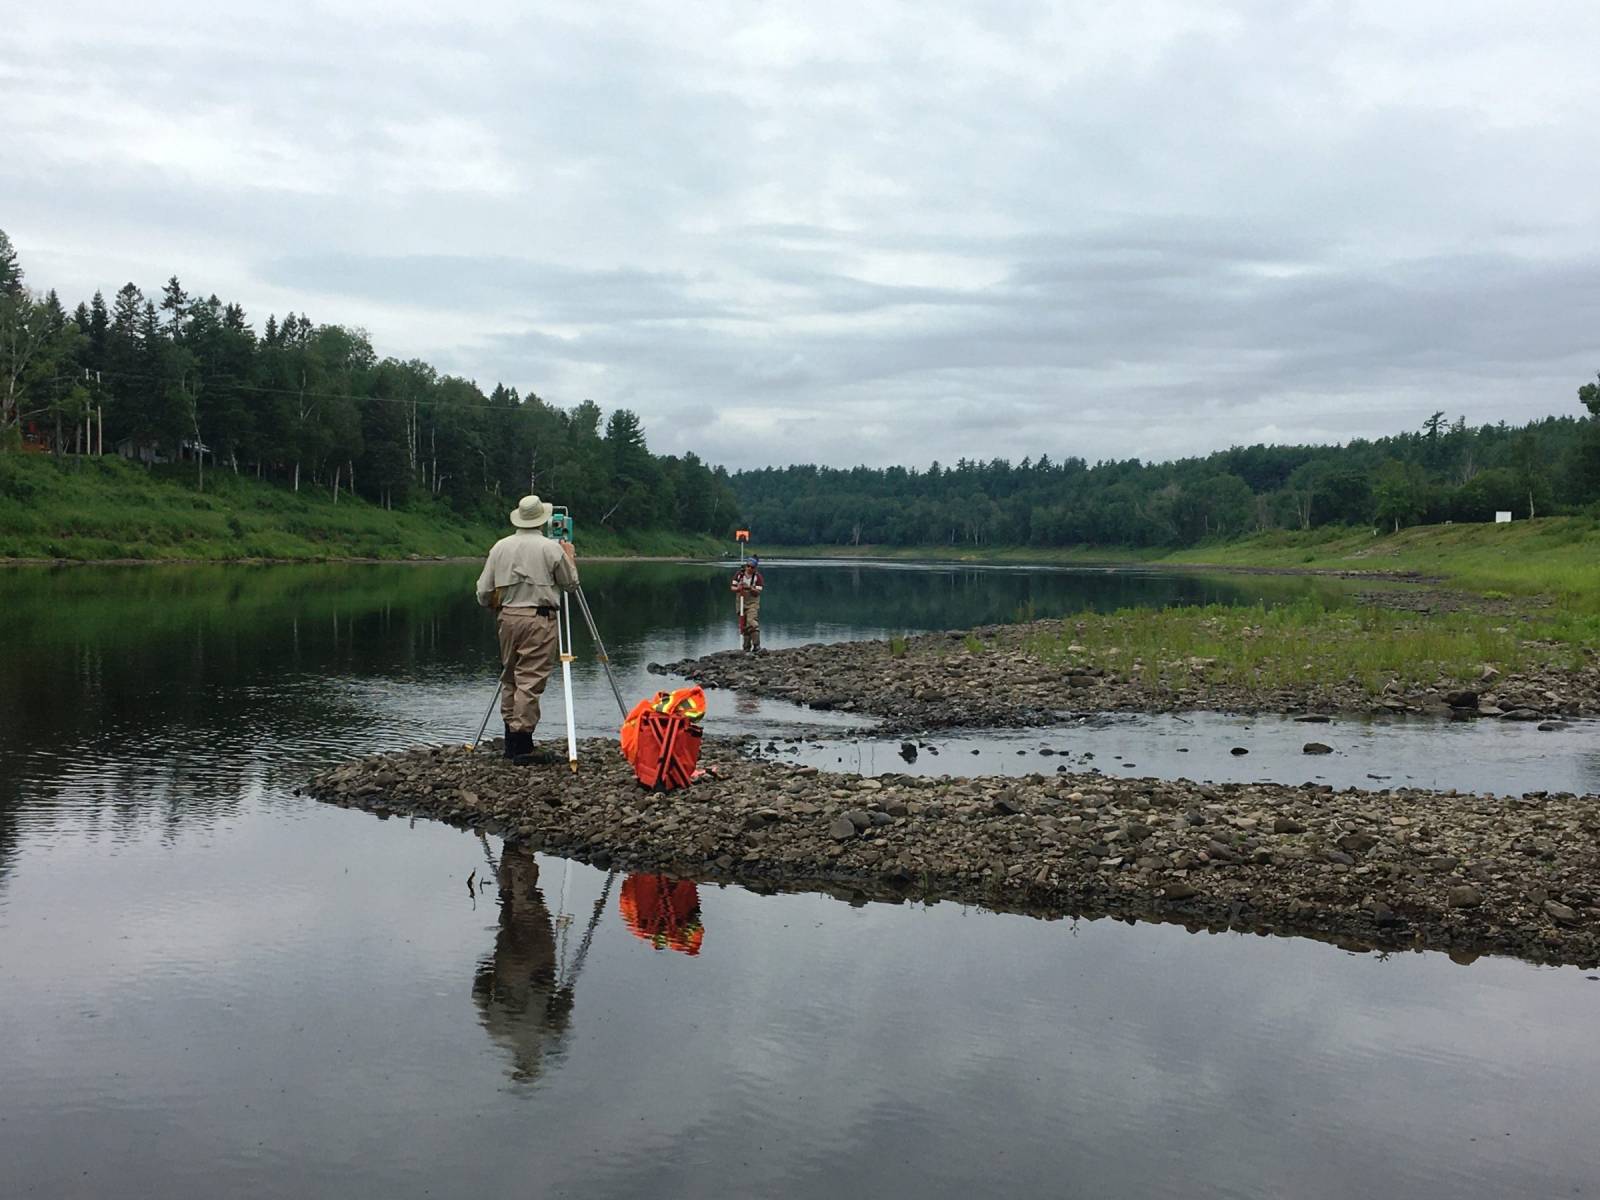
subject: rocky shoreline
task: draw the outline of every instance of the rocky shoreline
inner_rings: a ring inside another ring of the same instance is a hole
[[[1243,714],[1408,714],[1536,720],[1600,715],[1600,665],[1592,655],[1576,670],[1545,669],[1505,674],[1487,664],[1474,684],[1443,678],[1425,687],[1390,684],[1375,696],[1353,677],[1324,679],[1306,686],[1280,687],[1207,678],[1205,662],[1188,662],[1181,682],[1140,670],[1137,662],[1120,669],[1096,662],[1086,654],[1047,659],[1029,649],[1041,637],[1059,639],[1069,629],[1064,621],[1046,620],[913,636],[893,642],[869,641],[808,645],[752,655],[729,651],[649,667],[654,672],[685,677],[701,684],[876,718],[884,733],[913,733],[939,729],[1050,725],[1079,713],[1216,711]]]
[[[503,835],[510,842],[617,869],[643,869],[767,890],[824,890],[858,899],[952,901],[1039,915],[1177,921],[1189,927],[1320,938],[1354,949],[1445,951],[1459,958],[1496,952],[1552,964],[1600,965],[1600,797],[1551,792],[1502,797],[1407,789],[1335,791],[1326,785],[1222,784],[1060,773],[1013,778],[862,778],[752,759],[747,743],[708,738],[702,762],[708,773],[688,790],[662,795],[643,792],[609,740],[585,742],[579,774],[560,766],[517,768],[492,753],[448,745],[368,757],[318,774],[305,789],[321,801],[387,816],[424,816]]]

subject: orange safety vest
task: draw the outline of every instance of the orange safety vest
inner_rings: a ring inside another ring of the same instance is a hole
[[[652,699],[640,701],[628,715],[620,730],[621,753],[633,767],[640,783],[649,789],[664,791],[686,786],[691,782],[698,760],[703,733],[701,725],[706,709],[704,691],[696,685],[669,692],[658,692]]]

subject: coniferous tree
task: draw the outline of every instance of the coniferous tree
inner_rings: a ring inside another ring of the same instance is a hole
[[[20,301],[24,290],[24,276],[14,247],[4,230],[0,228],[0,296]]]
[[[173,274],[163,288],[163,296],[160,307],[162,312],[166,315],[166,329],[169,335],[175,337],[181,336],[181,329],[189,308],[189,297],[182,287],[177,277]]]

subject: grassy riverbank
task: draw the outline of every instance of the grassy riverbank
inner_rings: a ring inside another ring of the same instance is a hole
[[[1583,646],[1595,642],[1595,624],[1545,612],[1517,617],[1477,612],[1417,613],[1364,605],[1331,609],[1311,601],[1275,606],[1213,606],[1081,615],[1028,639],[1027,648],[1046,662],[1085,662],[1153,687],[1181,690],[1203,686],[1292,691],[1341,682],[1373,698],[1393,689],[1406,693],[1453,683],[1477,684],[1487,666],[1509,676],[1583,670],[1591,661]]]
[[[1587,611],[1600,612],[1600,520],[1588,517],[1553,517],[1504,525],[1468,524],[1417,527],[1386,535],[1340,527],[1310,531],[1273,531],[1230,542],[1172,551],[1083,546],[1056,548],[1020,547],[762,547],[761,552],[770,556],[912,559],[989,563],[1034,563],[1077,565],[1140,563],[1154,565],[1215,566],[1233,569],[1276,569],[1423,574],[1468,589],[1519,595],[1544,594]]]
[[[36,456],[0,455],[0,561],[33,559],[98,560],[295,560],[477,556],[509,528],[505,524],[464,519],[441,504],[387,511],[345,493],[336,503],[328,490],[299,491],[223,471],[207,472],[204,492],[196,490],[191,468],[158,468],[153,471],[113,458],[58,461]],[[654,530],[620,536],[579,526],[580,550],[587,555],[716,555],[719,545],[706,538]]]
[[[1545,594],[1592,608],[1600,608],[1600,520],[1588,517],[1553,517],[1501,525],[1482,523],[1417,527],[1382,536],[1345,529],[1266,533],[1228,544],[1196,548],[1172,554],[1162,561],[1237,567],[1297,567],[1310,569],[1417,573],[1439,577],[1464,588],[1513,594]]]

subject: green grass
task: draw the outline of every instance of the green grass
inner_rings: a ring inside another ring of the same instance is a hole
[[[1186,687],[1202,678],[1218,683],[1289,688],[1346,680],[1376,695],[1392,680],[1403,685],[1430,686],[1442,679],[1466,682],[1477,678],[1486,664],[1508,672],[1546,665],[1574,669],[1588,661],[1578,640],[1553,637],[1552,623],[1541,617],[1496,618],[1473,612],[1422,615],[1363,606],[1329,609],[1311,600],[1276,606],[1220,606],[1133,610],[1076,617],[1058,634],[1034,634],[1027,648],[1049,662],[1083,662],[1174,687]]]
[[[146,469],[115,458],[58,461],[34,455],[0,454],[0,559],[137,560],[295,560],[478,556],[510,527],[502,523],[464,518],[442,505],[424,503],[401,510],[385,510],[345,493],[336,504],[325,488],[305,488],[298,494],[283,486],[224,471],[208,471],[204,492],[195,490],[192,468]],[[579,551],[585,555],[713,555],[719,547],[708,538],[653,530],[621,536],[578,526]]]
[[[1232,543],[1194,548],[1172,554],[1167,562],[1257,567],[1298,566],[1320,569],[1421,572],[1467,589],[1511,595],[1545,594],[1593,611],[1600,611],[1600,521],[1590,517],[1553,517],[1500,525],[1480,523],[1416,527],[1377,537],[1369,531],[1329,530],[1261,534]]]

